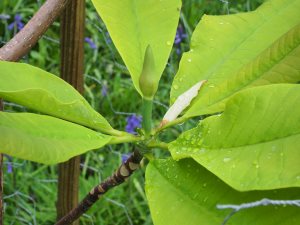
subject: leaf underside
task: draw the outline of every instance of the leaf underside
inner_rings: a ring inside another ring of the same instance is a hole
[[[231,210],[220,210],[216,208],[216,204],[239,204],[251,202],[267,198],[272,199],[291,200],[300,199],[299,188],[292,188],[273,191],[261,191],[239,192],[231,188],[215,176],[191,159],[185,159],[178,162],[169,159],[167,160],[157,160],[153,161],[147,166],[146,175],[146,193],[150,208],[152,218],[155,225],[221,225],[226,216],[230,214]],[[245,225],[298,225],[300,220],[299,207],[287,206],[262,206],[254,208],[242,210],[230,218],[226,225],[236,225],[240,224]]]
[[[290,187],[300,187],[300,152],[298,146],[300,146],[300,85],[296,84],[275,84],[247,89],[236,94],[228,101],[225,110],[223,114],[209,117],[205,119],[195,128],[183,133],[178,139],[170,144],[169,148],[174,159],[178,160],[187,157],[191,157],[214,174],[234,188],[242,191],[251,190],[272,189]]]
[[[46,164],[52,164],[65,161],[77,155],[84,153],[89,150],[93,149],[97,149],[105,145],[110,141],[111,137],[94,131],[79,125],[68,122],[63,120],[48,116],[28,113],[12,113],[0,112],[0,141],[1,145],[0,152],[19,158]]]
[[[114,43],[130,73],[135,87],[142,96],[139,85],[139,79],[142,69],[145,51],[149,44],[153,50],[155,69],[154,75],[157,84],[165,67],[171,50],[172,48],[178,23],[181,4],[181,0],[145,0],[141,1],[131,0],[109,0],[92,0],[95,7],[105,24]]]
[[[106,120],[106,119],[94,110],[89,104],[71,85],[54,75],[40,69],[27,64],[10,62],[0,61],[0,97],[8,101],[14,102],[27,107],[46,114],[83,125],[88,127],[108,133],[113,129]]]
[[[173,103],[177,97],[196,83],[202,80],[208,80],[197,97],[186,111],[183,117],[187,118],[207,114],[211,114],[223,111],[226,103],[230,96],[243,89],[250,87],[275,83],[296,83],[300,81],[300,19],[299,14],[300,0],[293,0],[289,1],[281,0],[272,0],[265,3],[256,10],[252,12],[221,16],[204,16],[196,28],[192,37],[190,51],[184,54],[180,63],[179,70],[172,84],[171,97],[171,103]]]

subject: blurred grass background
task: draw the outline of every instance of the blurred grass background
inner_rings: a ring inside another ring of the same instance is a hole
[[[89,0],[88,0],[86,11],[86,37],[91,39],[92,43],[85,42],[85,91],[84,95],[93,107],[109,120],[112,126],[120,130],[124,130],[126,125],[126,117],[132,113],[140,114],[141,99],[134,89],[127,70],[114,46],[104,25]],[[50,225],[54,223],[56,217],[57,165],[47,166],[22,160],[5,157],[4,166],[4,189],[5,215],[4,219],[5,225],[34,224]],[[189,42],[192,32],[203,14],[218,15],[231,14],[253,10],[262,3],[262,0],[244,0],[236,1],[214,0],[184,0],[179,24],[182,28],[182,37],[179,43],[174,45],[170,58],[161,80],[155,101],[153,117],[156,125],[167,110],[170,86],[178,68],[178,64],[182,53],[188,50]],[[86,214],[81,219],[81,224],[114,225],[141,224],[148,225],[152,224],[151,218],[144,191],[144,174],[145,166],[135,173],[128,182],[109,192]],[[121,162],[122,155],[131,151],[133,147],[129,144],[113,146],[108,146],[96,151],[92,151],[82,156],[80,182],[80,199],[95,185],[108,176],[116,169]],[[17,26],[18,21],[25,24],[37,10],[44,0],[0,0],[0,47],[6,43],[18,30]],[[41,68],[57,75],[59,74],[59,22],[55,22],[29,54],[21,61]],[[195,121],[174,128],[162,135],[165,140],[171,140],[183,130],[188,129]],[[5,111],[29,111],[23,107],[5,101]],[[155,153],[157,157],[166,155],[156,149]]]

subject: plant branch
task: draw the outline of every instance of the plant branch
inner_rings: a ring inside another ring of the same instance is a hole
[[[142,141],[143,139],[142,137],[128,134],[126,132],[126,136],[121,136],[117,137],[113,136],[111,140],[110,140],[108,144],[118,144],[131,142],[135,142]]]
[[[150,136],[151,131],[152,127],[152,116],[153,100],[151,99],[143,98],[142,113],[143,118],[142,119],[142,126],[145,132],[146,137]]]
[[[18,61],[22,57],[27,54],[30,50],[37,42],[55,20],[60,14],[70,0],[47,0],[19,33],[18,33],[8,42],[0,49],[0,60],[11,61]]]
[[[178,124],[184,123],[187,119],[188,121],[188,118],[180,117],[176,119],[165,124],[160,123],[162,124],[157,128],[155,129],[155,133],[158,133],[164,130],[165,129],[170,128],[168,127],[174,126]]]
[[[55,225],[66,225],[70,224],[77,219],[83,214],[99,199],[108,191],[112,188],[121,184],[137,169],[142,158],[142,156],[138,150],[135,150],[131,156],[116,170],[114,174],[101,183],[94,187],[79,204],[77,207],[72,210],[65,216],[58,221]]]
[[[168,143],[157,141],[153,141],[155,142],[150,142],[147,146],[147,147],[152,148],[158,148],[166,150],[168,150]]]

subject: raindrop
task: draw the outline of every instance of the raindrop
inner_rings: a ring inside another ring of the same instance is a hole
[[[228,162],[232,159],[227,157],[223,159],[223,162],[227,163]]]
[[[167,45],[170,46],[172,44],[171,41],[167,41]]]
[[[173,88],[176,90],[179,88],[178,85],[174,85]]]
[[[190,58],[186,61],[191,62],[192,62],[192,59]]]
[[[204,189],[207,185],[207,183],[205,183],[201,186],[203,186]]]
[[[214,84],[210,84],[209,86],[210,88],[214,88],[216,86]]]
[[[225,23],[223,22],[218,23],[221,25],[222,25]]]

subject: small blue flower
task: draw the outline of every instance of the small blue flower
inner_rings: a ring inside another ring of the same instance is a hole
[[[186,34],[182,25],[180,23],[177,28],[176,36],[175,37],[174,44],[176,47],[176,52],[179,56],[181,53],[181,49],[180,45],[184,40],[185,39],[187,38],[187,34]]]
[[[182,41],[184,41],[185,38],[187,38],[187,34],[186,34],[182,25],[180,23],[177,28],[177,30],[174,42],[175,45],[179,45]]]
[[[122,163],[125,163],[127,161],[131,154],[123,154],[121,155]]]
[[[87,37],[84,38],[86,39],[84,39],[86,43],[88,43],[91,49],[97,49],[97,45],[95,43],[91,38]]]
[[[106,83],[103,83],[101,90],[101,93],[103,97],[107,96],[108,91],[108,87]]]
[[[7,167],[7,173],[12,173],[13,171],[13,166],[11,162],[8,162]]]
[[[7,173],[12,173],[13,172],[12,157],[8,155],[4,154],[4,156],[8,159],[7,166]]]
[[[10,24],[8,26],[8,30],[13,30],[16,26],[18,31],[22,29],[24,27],[24,23],[22,21],[22,16],[20,14],[16,14],[14,18],[14,21]]]
[[[126,117],[127,123],[127,124],[125,128],[126,132],[133,134],[136,134],[135,130],[137,129],[135,128],[141,128],[142,116],[133,115]]]

